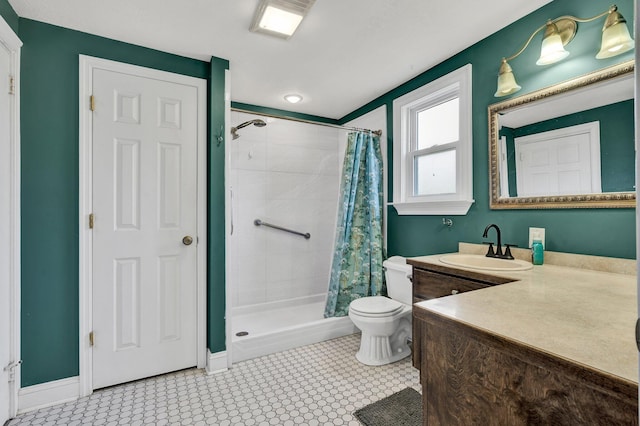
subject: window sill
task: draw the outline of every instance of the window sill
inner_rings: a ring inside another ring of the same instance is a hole
[[[420,202],[390,203],[396,210],[399,215],[466,215],[471,206],[475,200],[457,200],[455,201],[440,201]]]

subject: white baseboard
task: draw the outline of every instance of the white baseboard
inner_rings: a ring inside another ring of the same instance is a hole
[[[19,389],[18,395],[18,414],[20,414],[39,409],[71,401],[78,399],[80,395],[79,386],[79,377],[76,376],[35,385]]]
[[[227,357],[227,351],[212,353],[207,349],[207,363],[206,370],[207,374],[212,374],[220,372],[227,370],[228,366]]]

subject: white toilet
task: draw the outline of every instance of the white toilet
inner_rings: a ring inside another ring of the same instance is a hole
[[[384,261],[387,289],[389,297],[378,296],[364,297],[351,302],[349,308],[349,316],[352,321],[362,332],[360,348],[356,355],[357,360],[364,364],[376,366],[392,363],[409,356],[411,352],[408,342],[412,333],[411,323],[412,317],[412,285],[409,277],[412,272],[412,267],[406,263],[405,258],[400,256],[394,256]]]

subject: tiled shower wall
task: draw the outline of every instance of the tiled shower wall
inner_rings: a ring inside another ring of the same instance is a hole
[[[342,156],[344,132],[337,129],[287,120],[271,118],[233,111],[231,115],[231,125],[235,126],[248,120],[259,118],[267,122],[267,127],[246,127],[238,131],[240,138],[234,140],[228,139],[230,156],[230,185],[232,192],[231,210],[233,233],[230,237],[231,270],[229,276],[233,307],[243,306],[327,293],[333,246]],[[261,226],[254,226],[255,219],[311,234],[310,239]]]

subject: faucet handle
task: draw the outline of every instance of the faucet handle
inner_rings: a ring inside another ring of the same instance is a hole
[[[493,242],[483,242],[483,244],[488,244],[489,246],[487,254],[486,253],[485,257],[495,257],[496,255],[494,251],[493,244]]]
[[[517,245],[513,244],[505,244],[506,250],[505,248],[504,258],[506,259],[513,260],[514,258],[511,252],[510,247],[518,247]]]

